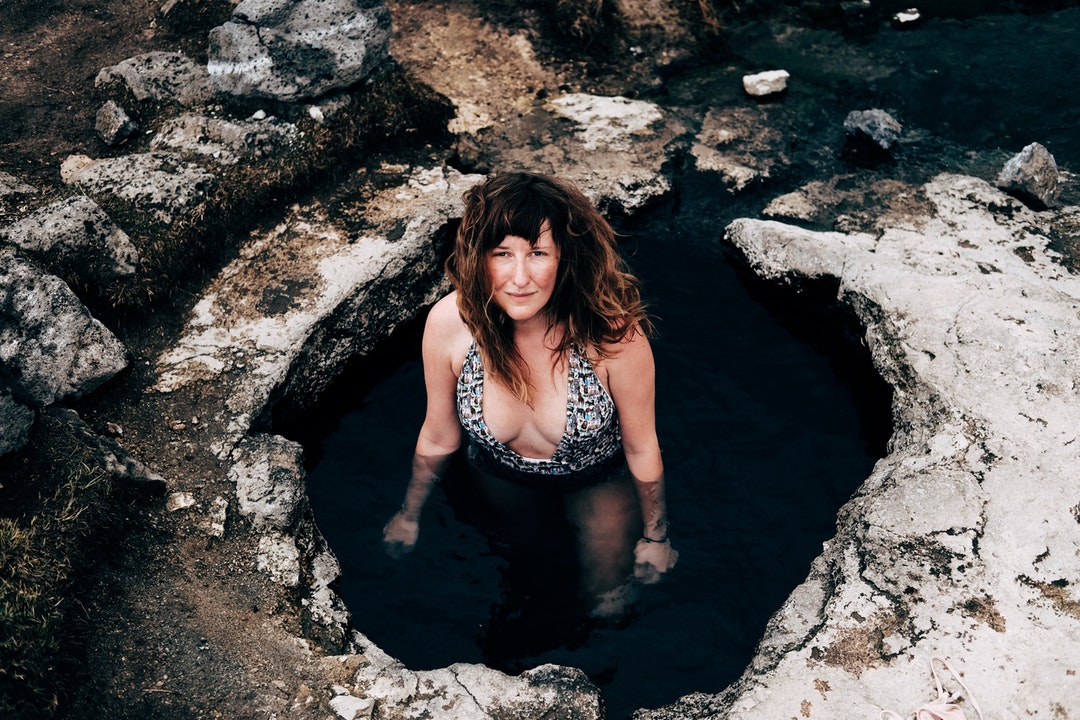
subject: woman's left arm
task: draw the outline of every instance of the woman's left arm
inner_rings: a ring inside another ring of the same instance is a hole
[[[635,576],[647,583],[657,582],[663,573],[673,568],[679,555],[671,546],[668,536],[668,522],[664,486],[663,466],[656,429],[655,414],[655,365],[650,344],[643,332],[637,331],[618,345],[608,361],[608,385],[618,413],[628,468],[634,480],[640,502],[644,526],[643,535],[635,548]]]

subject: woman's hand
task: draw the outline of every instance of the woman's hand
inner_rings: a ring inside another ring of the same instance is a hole
[[[385,550],[390,557],[396,559],[412,551],[417,541],[419,532],[419,523],[417,519],[411,519],[406,516],[403,511],[399,511],[390,520],[385,527],[383,541]]]
[[[676,565],[679,553],[671,547],[670,541],[666,539],[662,542],[651,541],[643,538],[637,542],[634,552],[635,557],[634,574],[635,578],[645,584],[653,584],[659,581],[664,574]]]

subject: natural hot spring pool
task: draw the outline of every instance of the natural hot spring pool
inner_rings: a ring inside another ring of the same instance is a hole
[[[692,691],[719,692],[737,677],[747,664],[769,616],[806,576],[810,562],[833,532],[836,511],[869,473],[884,438],[870,439],[855,400],[880,391],[850,380],[869,369],[869,358],[821,349],[839,344],[832,330],[768,308],[751,295],[715,242],[702,243],[675,233],[652,237],[641,235],[627,249],[630,262],[644,282],[661,333],[654,343],[658,372],[658,419],[665,459],[673,542],[681,554],[679,565],[663,583],[646,589],[633,618],[618,627],[595,628],[587,636],[562,634],[557,619],[539,635],[559,639],[560,646],[538,655],[530,647],[500,647],[501,658],[481,648],[495,606],[502,606],[507,565],[474,527],[461,520],[441,492],[434,493],[424,511],[420,542],[412,555],[394,562],[380,548],[381,528],[400,503],[424,400],[416,332],[395,341],[404,351],[323,440],[320,459],[308,477],[316,521],[343,564],[341,591],[361,632],[412,669],[431,669],[457,662],[484,662],[513,671],[550,661],[580,667],[600,686],[611,718],[625,718],[637,707],[658,707]],[[878,395],[864,404],[887,415],[887,400]],[[511,617],[520,607],[519,597],[507,601]],[[800,327],[821,342],[805,341]]]

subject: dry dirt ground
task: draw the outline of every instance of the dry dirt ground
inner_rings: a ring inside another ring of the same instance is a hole
[[[0,4],[0,110],[0,171],[8,172],[48,194],[60,187],[59,165],[67,155],[79,152],[98,157],[110,152],[94,133],[94,118],[101,102],[94,90],[94,79],[99,69],[117,63],[129,57],[154,50],[183,50],[194,56],[205,53],[205,31],[227,18],[227,2],[190,2],[191,10],[166,21],[159,13],[160,3],[153,0],[6,0]]]

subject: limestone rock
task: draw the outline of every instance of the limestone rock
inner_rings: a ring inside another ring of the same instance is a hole
[[[557,174],[576,183],[602,210],[631,213],[671,191],[670,173],[663,168],[674,149],[685,143],[687,129],[678,118],[653,103],[621,97],[573,93],[554,97],[528,114],[481,131],[476,155],[470,155],[470,145],[463,140],[462,153],[472,165],[486,168],[515,167]],[[567,120],[572,131],[566,132]]]
[[[8,173],[0,171],[0,199],[10,196],[30,194],[36,192],[35,188],[20,180],[16,177]]]
[[[138,128],[138,124],[112,99],[103,104],[96,114],[95,129],[101,139],[107,144],[112,146],[120,144],[134,133]]]
[[[935,697],[928,659],[943,655],[962,673],[969,690],[961,704],[968,713],[971,699],[1001,715],[1076,715],[1080,705],[1067,680],[1080,662],[1080,629],[1076,622],[1076,478],[1080,465],[1075,450],[1080,411],[1076,403],[1076,358],[1080,356],[1080,281],[1057,264],[1038,215],[980,179],[944,174],[921,187],[931,211],[902,221],[885,217],[871,233],[814,232],[774,222],[745,219],[730,224],[726,237],[759,275],[796,286],[816,277],[837,288],[837,302],[858,315],[875,367],[893,388],[894,433],[888,453],[838,515],[836,536],[825,544],[807,579],[773,617],[750,668],[734,686],[703,704],[697,695],[664,709],[635,715],[641,719],[786,717],[862,717],[879,714],[882,708],[906,712]]]
[[[0,238],[19,247],[32,257],[46,264],[59,274],[82,287],[91,287],[134,275],[139,262],[138,252],[128,237],[97,204],[88,197],[81,195],[56,202],[38,210],[20,221],[0,230]]]
[[[1007,191],[1042,208],[1053,206],[1057,200],[1058,190],[1058,170],[1054,157],[1045,147],[1038,143],[1031,143],[1007,162],[997,178],[997,185]]]
[[[458,663],[446,668],[427,671],[410,671],[379,651],[361,637],[363,663],[358,669],[352,682],[354,695],[370,698],[383,707],[393,709],[388,718],[431,717],[452,717],[456,720],[490,720],[496,717],[506,720],[530,720],[547,717],[563,720],[601,720],[603,710],[595,687],[581,670],[544,664],[513,678],[480,665]]]
[[[143,153],[103,159],[93,159],[79,155],[69,156],[61,166],[61,177],[65,182],[78,188],[90,196],[110,196],[129,204],[134,211],[162,224],[168,224],[182,217],[196,213],[198,207],[205,203],[208,194],[216,185],[216,177],[201,166],[185,161],[174,153]]]
[[[887,151],[891,150],[901,135],[902,127],[893,117],[883,110],[876,109],[861,111],[853,111],[848,114],[843,125],[845,133],[851,138],[871,143],[882,150]]]
[[[210,31],[208,72],[220,90],[236,95],[272,98],[287,101],[318,97],[332,90],[347,88],[364,79],[387,58],[391,31],[390,11],[379,0],[246,0],[236,7],[229,22]]]
[[[784,70],[773,70],[744,76],[742,80],[744,89],[749,95],[756,97],[763,97],[780,93],[786,90],[787,84],[790,74]]]
[[[172,102],[188,107],[207,102],[217,93],[205,66],[196,63],[179,52],[154,51],[127,59],[117,64],[100,70],[95,79],[95,87],[107,88],[114,84],[126,89],[137,101]]]
[[[301,559],[299,550],[291,537],[279,532],[274,532],[260,537],[256,558],[256,566],[260,571],[265,573],[274,581],[286,587],[295,587],[299,585],[301,573]]]
[[[54,276],[46,275],[9,249],[0,248],[0,368],[11,383],[12,395],[32,407],[43,407],[63,398],[78,398],[92,391],[126,367],[127,361],[124,347],[101,323],[91,316],[67,285]]]
[[[181,339],[158,360],[158,392],[170,392],[212,381],[228,385],[224,424],[243,434],[254,416],[265,411],[272,392],[301,402],[315,398],[340,372],[349,357],[369,350],[395,327],[445,292],[439,260],[448,249],[435,243],[452,217],[460,217],[463,192],[481,178],[445,168],[391,168],[387,171],[399,182],[364,200],[370,225],[354,233],[342,226],[342,217],[328,217],[323,203],[297,208],[278,226],[256,237],[238,258],[222,271],[193,309]],[[358,200],[346,197],[333,202],[347,205]],[[228,454],[230,447],[227,441],[215,451]]]
[[[161,129],[151,142],[152,149],[203,155],[223,165],[235,164],[242,160],[258,161],[273,157],[285,151],[300,135],[295,125],[271,118],[233,121],[193,114],[183,114],[164,123]]]
[[[374,705],[373,701],[367,698],[358,698],[347,693],[343,693],[336,696],[330,700],[330,706],[338,716],[344,720],[355,720],[359,717],[370,717]]]
[[[237,461],[229,471],[229,478],[235,485],[240,512],[258,529],[289,530],[295,525],[306,499],[301,446],[280,436],[257,434],[247,438],[237,449]]]

